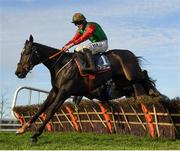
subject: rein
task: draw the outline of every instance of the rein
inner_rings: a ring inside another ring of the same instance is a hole
[[[48,56],[48,60],[49,60],[59,55],[62,51],[60,51],[54,54],[49,57]]]
[[[59,60],[65,52],[63,51],[59,51],[50,56],[46,59],[40,62],[39,64],[42,63],[46,62],[54,58],[59,55],[60,55],[56,61],[52,66],[52,68],[57,64]],[[70,62],[74,59],[69,59],[71,60],[67,62],[64,66],[59,69],[55,76],[55,80],[56,79],[60,72],[69,64],[70,64]]]
[[[59,69],[55,76],[55,80],[56,79],[60,72],[69,64],[70,64],[70,62],[74,59],[70,59],[70,61],[66,63],[63,67]]]
[[[40,62],[38,64],[44,63],[43,63],[48,61],[56,57],[56,56],[60,55],[56,62],[54,63],[53,68],[57,63],[59,61],[59,58],[64,54],[63,52],[65,51],[59,51],[57,52]],[[35,45],[33,49],[34,49],[34,52],[37,52],[36,47]],[[37,53],[36,53],[37,54]],[[61,55],[60,55],[61,54]]]
[[[57,64],[59,60],[62,56],[62,54],[63,56],[65,52],[63,51],[59,51],[53,54],[47,58],[38,63],[39,64],[46,62],[58,56],[59,55],[58,59],[56,61],[52,66],[52,68]],[[70,61],[67,62],[64,66],[59,69],[55,76],[55,80],[59,74],[72,60],[71,58]],[[35,53],[38,55],[38,53],[36,49],[36,48],[37,47],[33,48]]]
[[[50,56],[46,59],[40,62],[43,63],[54,58],[60,54],[61,53],[62,53],[61,56],[63,54],[62,51],[58,51],[58,52]],[[60,55],[59,58],[61,57]],[[55,64],[56,64],[56,63],[55,62]]]
[[[58,52],[52,55],[46,59],[39,63],[43,63],[48,61],[54,58],[59,55],[60,55],[56,61],[52,66],[51,68],[55,68],[53,67],[57,64],[64,53],[64,51],[58,51]],[[63,68],[63,67],[62,66],[62,68]]]

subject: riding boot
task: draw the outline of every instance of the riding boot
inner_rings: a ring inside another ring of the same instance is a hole
[[[82,72],[88,74],[95,74],[96,72],[96,68],[93,58],[92,52],[88,49],[83,49],[84,54],[85,53],[87,60],[87,61],[89,65],[89,67],[82,69]]]

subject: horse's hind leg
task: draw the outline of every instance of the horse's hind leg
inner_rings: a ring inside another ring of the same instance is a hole
[[[114,55],[117,60],[119,61],[120,65],[120,66],[122,69],[122,71],[127,80],[130,82],[134,89],[135,96],[138,98],[139,97],[146,94],[145,90],[142,84],[142,82],[144,78],[142,71],[139,65],[138,60],[135,56],[130,53],[130,54],[127,55],[127,57],[123,57],[116,55]]]
[[[72,103],[73,101],[75,108],[75,110],[78,110],[78,106],[81,101],[83,97],[84,96],[74,96],[73,99]]]
[[[147,71],[145,70],[143,70],[144,80],[144,86],[148,94],[148,95],[153,96],[159,96],[160,94],[160,93],[156,88],[155,81],[150,78]]]
[[[128,72],[128,76],[127,77],[131,84],[132,84],[134,91],[135,96],[136,98],[140,98],[142,96],[147,94],[143,85],[143,80],[144,78],[142,73],[141,70],[137,70],[136,67],[132,69],[132,67],[129,68],[133,70],[131,71],[127,71],[130,69],[128,68],[126,72]]]
[[[144,89],[142,85],[143,84],[136,83],[134,85],[133,83],[134,92],[136,97],[139,98],[144,95],[146,94]]]

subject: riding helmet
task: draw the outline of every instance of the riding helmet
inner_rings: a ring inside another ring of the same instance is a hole
[[[83,21],[87,20],[86,19],[84,15],[80,13],[75,13],[72,18],[72,23]]]

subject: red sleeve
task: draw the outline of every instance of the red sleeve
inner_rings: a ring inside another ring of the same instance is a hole
[[[64,46],[66,46],[70,44],[75,42],[81,35],[79,31],[77,31],[73,38]]]
[[[88,25],[88,26],[86,30],[83,34],[83,35],[78,38],[78,39],[73,42],[75,45],[76,45],[86,40],[92,35],[95,30],[95,25]]]

